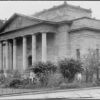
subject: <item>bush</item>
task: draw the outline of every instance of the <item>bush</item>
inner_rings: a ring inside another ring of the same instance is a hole
[[[0,76],[1,86],[3,85],[3,87],[17,87],[17,84],[20,84],[21,76],[21,75],[18,71],[8,70],[5,72],[7,73],[7,77],[3,76],[5,75],[3,74]]]
[[[30,70],[33,70],[36,74],[39,73],[49,73],[53,72],[54,73],[55,72],[57,68],[56,65],[50,62],[44,62],[46,63],[42,62],[38,62],[34,64],[32,69]]]
[[[0,84],[3,84],[5,81],[5,76],[2,74],[0,74]]]
[[[55,72],[57,73],[51,74],[49,75],[48,80],[48,87],[59,87],[60,85],[64,80],[63,76],[62,75],[62,74]]]
[[[63,76],[63,77],[68,79],[68,81],[73,81],[76,74],[77,73],[78,73],[82,72],[83,68],[82,69],[82,64],[79,60],[69,59],[65,59],[58,62],[58,63],[60,70],[60,71]]]
[[[96,79],[99,80],[99,75],[100,71],[99,73],[100,59],[99,52],[97,50],[93,49],[89,49],[89,50],[86,55],[83,56],[84,72],[85,70],[86,76],[86,82],[93,82],[94,81],[94,77],[93,77],[95,73],[96,75]]]
[[[22,85],[22,81],[18,79],[14,79],[9,83],[9,87],[16,88],[20,85]]]
[[[60,84],[60,89],[69,89],[76,88],[80,88],[80,84],[75,82],[71,82],[73,83],[64,83]]]
[[[13,78],[19,78],[20,80],[21,76],[21,73],[17,70],[13,71],[12,72]]]
[[[38,62],[33,65],[33,68],[30,69],[33,70],[33,71],[38,77],[40,81],[42,86],[47,86],[48,82],[48,75],[52,73],[56,72],[57,66],[54,64],[50,62],[44,62],[46,63],[42,62]]]

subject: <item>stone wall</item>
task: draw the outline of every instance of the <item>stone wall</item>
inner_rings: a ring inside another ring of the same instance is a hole
[[[55,62],[55,55],[56,57],[55,50],[55,33],[48,33],[47,36],[47,60],[50,61]]]
[[[98,20],[87,18],[80,18],[80,19],[73,21],[71,28],[72,29],[76,29],[84,27],[90,27],[91,28],[100,29],[100,20]]]
[[[80,49],[80,51],[81,55],[85,55],[88,51],[88,49],[100,49],[100,32],[93,31],[83,30],[84,31],[79,31],[71,33],[70,34],[71,48],[71,55],[72,57],[76,57],[76,49]]]
[[[57,33],[56,34],[55,41],[56,49],[55,47],[56,51],[56,59],[62,59],[66,57],[69,57],[70,53],[70,42],[69,38],[70,40],[69,36],[69,32],[68,34],[69,28],[70,27],[66,24],[63,24],[59,26],[58,29]]]

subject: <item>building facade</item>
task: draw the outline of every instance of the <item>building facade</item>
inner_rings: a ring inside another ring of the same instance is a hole
[[[92,13],[90,9],[86,9],[79,7],[70,5],[66,3],[63,4],[58,6],[54,6],[54,7],[35,14],[33,15],[28,16],[20,14],[15,14],[9,18],[1,28],[0,31],[0,70],[18,70],[22,72],[27,69],[31,66],[36,62],[41,61],[45,62],[48,61],[55,62],[61,59],[69,57],[73,57],[76,58],[81,55],[82,56],[91,48],[100,50],[100,21],[92,18]]]

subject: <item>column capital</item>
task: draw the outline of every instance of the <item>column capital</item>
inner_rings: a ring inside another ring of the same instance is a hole
[[[47,32],[42,32],[42,34],[47,34]]]
[[[23,36],[22,37],[22,38],[26,38],[28,36],[25,35]]]

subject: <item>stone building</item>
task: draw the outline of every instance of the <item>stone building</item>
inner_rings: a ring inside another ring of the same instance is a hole
[[[42,62],[50,61],[55,62],[59,59],[62,59],[66,57],[72,57],[77,58],[83,55],[91,48],[99,50],[100,48],[100,21],[92,18],[92,11],[89,9],[85,9],[78,6],[68,5],[70,4],[64,3],[62,4],[54,7],[40,12],[30,16],[28,16],[20,14],[15,14],[9,18],[1,28],[0,31],[0,69],[7,70],[12,70],[10,69],[16,70],[20,70],[18,71],[22,72],[32,65],[37,61],[44,61]]]

